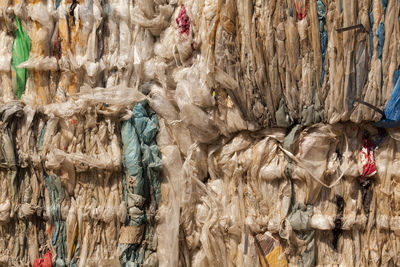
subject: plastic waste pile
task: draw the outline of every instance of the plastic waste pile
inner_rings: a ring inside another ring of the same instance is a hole
[[[199,0],[13,0],[0,3],[0,265],[11,266],[369,266],[399,266],[400,222],[400,131],[400,1],[373,0],[363,1],[349,0],[225,1]]]

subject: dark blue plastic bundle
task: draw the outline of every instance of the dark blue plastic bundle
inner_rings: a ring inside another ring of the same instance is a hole
[[[384,15],[386,13],[386,9],[388,4],[388,0],[381,0],[382,6],[384,10]]]
[[[319,24],[320,36],[321,49],[322,59],[322,68],[320,84],[322,85],[324,79],[325,71],[325,63],[327,46],[328,40],[328,36],[326,30],[324,29],[325,21],[325,17],[326,11],[324,3],[320,0],[318,0],[317,3],[317,7],[318,17],[320,25]]]
[[[374,19],[372,9],[373,4],[373,0],[371,0],[371,3],[369,13],[369,17],[370,33],[369,39],[370,49],[370,56],[372,59],[373,53],[373,27]]]
[[[382,60],[383,48],[385,39],[385,35],[384,22],[381,22],[378,27],[377,32],[376,30],[376,35],[378,38],[378,45],[377,54],[379,59]]]

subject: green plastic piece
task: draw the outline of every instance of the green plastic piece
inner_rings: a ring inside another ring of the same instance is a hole
[[[21,23],[20,19],[16,17],[16,23],[17,29],[15,33],[15,38],[13,43],[12,58],[12,68],[14,72],[13,77],[14,89],[16,93],[17,98],[20,99],[25,90],[26,83],[28,75],[28,70],[25,68],[17,68],[18,65],[28,60],[31,47],[31,41],[28,35],[24,30]]]

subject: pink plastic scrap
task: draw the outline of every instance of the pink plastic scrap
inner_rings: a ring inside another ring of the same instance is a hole
[[[372,148],[372,144],[368,139],[364,138],[363,141],[363,147],[362,147],[360,155],[363,168],[362,178],[365,178],[362,180],[364,180],[371,177],[376,174],[376,167]]]
[[[180,30],[180,34],[184,34],[189,35],[190,29],[190,23],[189,18],[186,12],[186,9],[184,5],[182,5],[179,13],[177,19],[176,17],[176,22]]]

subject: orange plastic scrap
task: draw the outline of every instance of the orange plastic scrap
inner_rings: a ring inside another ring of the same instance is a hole
[[[261,265],[264,267],[288,267],[288,265],[285,254],[284,255],[284,250],[280,243],[278,238],[273,237],[271,233],[267,232],[263,234],[254,235],[254,239],[256,244],[258,254],[260,258]]]
[[[298,20],[302,20],[306,17],[307,13],[307,5],[303,5],[302,8],[300,4],[297,0],[296,2],[296,8],[297,18]]]

